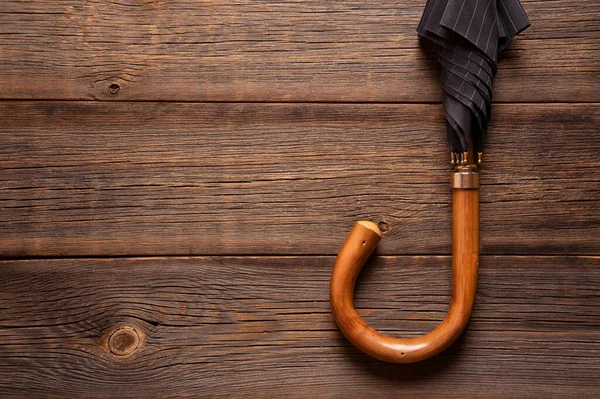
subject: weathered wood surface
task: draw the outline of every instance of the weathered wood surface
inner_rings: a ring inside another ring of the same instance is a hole
[[[419,46],[416,29],[425,1],[386,0],[302,1],[169,1],[67,1],[39,2],[8,0],[2,2],[0,16],[0,99],[43,99],[164,100],[195,101],[358,101],[399,102],[436,101],[441,99],[437,66]],[[495,99],[501,101],[600,101],[600,49],[598,45],[600,4],[597,0],[563,0],[551,1],[523,0],[523,5],[533,23],[532,27],[519,36],[504,55],[497,78]]]
[[[0,114],[6,115],[0,128],[0,221],[0,254],[12,257],[94,255],[215,254],[335,254],[356,219],[384,222],[387,230],[378,252],[382,254],[450,254],[450,192],[448,180],[449,162],[440,105],[216,104],[49,102],[0,102]],[[481,206],[481,231],[482,253],[545,254],[555,253],[600,254],[600,104],[496,105],[482,173]]]
[[[359,312],[376,328],[393,335],[416,336],[441,322],[450,296],[450,259],[446,256],[385,256],[381,255],[450,254],[450,201],[447,147],[440,104],[441,96],[438,67],[419,44],[415,32],[425,1],[249,1],[67,1],[39,2],[7,0],[0,5],[0,101],[0,136],[0,258],[0,352],[0,397],[354,397],[497,397],[600,398],[600,236],[600,2],[593,0],[521,1],[533,24],[503,53],[495,86],[495,103],[482,176],[480,280],[472,321],[458,342],[433,360],[413,365],[390,365],[373,360],[352,347],[335,327],[329,311],[328,284],[334,257],[302,255],[334,255],[356,219],[372,219],[386,230],[376,258],[361,275],[356,295]],[[263,256],[221,257],[175,257],[188,254]],[[105,102],[38,100],[97,100]]]
[[[597,377],[600,366],[600,257],[540,257],[484,256],[481,261],[478,295],[470,325],[462,338],[447,351],[432,360],[412,365],[390,365],[368,358],[349,344],[336,329],[329,311],[328,282],[334,257],[151,258],[141,259],[67,259],[0,262],[0,396],[47,397],[51,395],[85,397],[229,396],[354,397],[425,397],[429,398],[500,397],[558,397],[597,398],[600,394]],[[360,313],[375,326],[394,335],[412,336],[432,329],[444,316],[450,292],[450,259],[446,257],[381,257],[367,266],[357,285],[356,303]],[[138,330],[143,344],[128,357],[117,357],[107,350],[107,336],[124,325]]]

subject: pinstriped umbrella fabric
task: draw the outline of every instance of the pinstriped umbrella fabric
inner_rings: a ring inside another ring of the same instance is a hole
[[[446,118],[447,131],[451,152],[468,152],[471,147],[478,152],[482,151],[489,119],[491,115],[492,84],[497,68],[498,53],[506,47],[515,35],[531,25],[519,1],[520,0],[428,0],[421,20],[417,29],[418,34],[434,45],[442,71],[441,78],[445,93],[443,106]]]

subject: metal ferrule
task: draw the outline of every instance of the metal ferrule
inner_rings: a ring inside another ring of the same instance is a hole
[[[454,171],[451,173],[451,177],[450,182],[453,189],[479,189],[479,174],[476,166],[474,165],[456,166]]]
[[[478,167],[481,163],[482,159],[482,152],[475,152],[471,147],[471,151],[460,153],[451,152],[451,162],[454,168],[450,180],[452,189],[479,189],[479,178]]]

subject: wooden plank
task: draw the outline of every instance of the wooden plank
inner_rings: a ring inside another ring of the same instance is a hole
[[[98,103],[86,102],[0,102],[0,114],[5,115],[0,131],[0,254],[11,257],[52,256],[195,254],[335,254],[355,220],[368,219],[381,223],[388,229],[378,251],[382,254],[450,254],[450,191],[448,181],[449,161],[440,105]],[[481,240],[483,253],[544,254],[558,253],[593,254],[600,253],[600,104],[495,105],[491,134],[482,172],[481,209]]]
[[[416,365],[391,365],[376,361],[357,351],[337,332],[329,312],[328,283],[333,257],[66,259],[0,262],[0,396],[31,397],[63,396],[66,391],[73,397],[241,396],[346,397],[412,397],[443,398],[486,397],[561,397],[598,398],[600,390],[597,380],[600,363],[600,299],[597,288],[600,283],[600,257],[493,257],[482,257],[477,301],[468,329],[459,342],[437,357]],[[381,257],[367,267],[358,283],[356,307],[371,325],[395,335],[414,336],[430,330],[443,319],[449,298],[450,260],[446,257]],[[116,329],[136,329],[142,344],[127,357],[118,357],[109,352],[107,340]]]
[[[37,2],[10,0],[3,1],[0,16],[0,99],[70,99],[216,101],[286,101],[415,102],[440,100],[439,73],[434,61],[421,49],[415,31],[426,1],[346,0],[333,2],[326,0],[298,1],[194,1],[69,1]],[[600,37],[600,3],[595,0],[564,0],[552,1],[524,0],[523,4],[533,24],[504,54],[497,80],[496,101],[600,101],[600,49],[597,44]]]

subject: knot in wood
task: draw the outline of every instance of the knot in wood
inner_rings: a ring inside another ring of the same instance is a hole
[[[111,353],[117,356],[128,356],[135,352],[138,348],[141,342],[140,333],[136,328],[125,326],[127,327],[122,327],[113,332],[109,338],[108,345]]]
[[[379,220],[378,226],[381,232],[383,233],[387,232],[390,228],[388,221],[382,220],[380,222]]]

